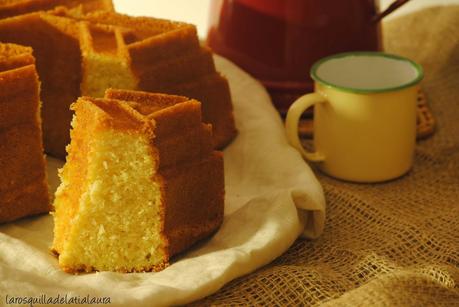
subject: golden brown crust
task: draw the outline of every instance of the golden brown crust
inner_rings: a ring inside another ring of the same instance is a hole
[[[232,101],[229,88],[228,81],[218,74],[207,75],[193,81],[174,85],[169,85],[159,88],[158,91],[165,93],[172,93],[192,97],[202,102],[203,122],[218,123],[218,125],[213,125],[214,142],[214,146],[219,149],[223,148],[230,143],[237,134],[237,130],[235,126],[233,111]]]
[[[50,208],[48,190],[46,181],[45,164],[43,153],[41,126],[39,115],[39,85],[38,76],[35,70],[34,61],[31,57],[31,49],[10,44],[5,46],[0,43],[0,67],[4,68],[0,72],[0,168],[3,174],[0,178],[0,222],[6,222],[30,215],[48,212]]]
[[[44,142],[47,153],[60,158],[65,158],[65,147],[69,142],[69,133],[71,117],[69,106],[85,90],[87,54],[93,52],[99,55],[109,55],[127,63],[132,74],[132,82],[129,86],[142,90],[156,92],[175,93],[199,100],[203,105],[204,121],[212,125],[214,130],[213,136],[215,145],[220,149],[230,142],[236,134],[231,99],[226,80],[217,74],[210,49],[200,47],[195,26],[189,24],[145,17],[133,17],[106,11],[100,11],[86,14],[61,8],[45,13],[32,13],[0,20],[0,40],[31,46],[37,58],[37,68],[42,81],[43,119]]]
[[[125,273],[135,273],[154,272],[158,272],[163,270],[170,265],[166,262],[162,262],[162,263],[148,267],[140,268],[124,268],[126,267],[117,268],[113,270],[114,272]],[[65,266],[61,266],[61,268],[64,272],[74,274],[96,272],[100,270],[98,270],[92,266],[89,266],[82,264],[79,265],[74,267]]]
[[[143,41],[143,40],[159,34],[164,34],[171,31],[187,29],[193,30],[196,35],[196,26],[190,24],[162,19],[149,17],[133,17],[118,13],[106,11],[95,11],[82,16],[78,16],[79,19],[88,21],[94,24],[103,24],[116,26],[127,29],[133,29],[135,35],[134,37],[136,41]],[[190,37],[194,42],[199,43],[196,36],[193,33]],[[128,43],[131,44],[135,42],[131,41]]]
[[[123,267],[112,270],[120,273],[133,273],[138,272],[136,273],[151,272],[158,272],[163,270],[169,266],[168,258],[162,262],[155,265],[141,268],[131,268]],[[95,272],[100,271],[92,266],[87,265],[83,264],[73,266],[60,266],[63,271],[67,273],[75,274]],[[50,249],[50,252],[54,257],[59,258],[60,255],[58,251],[54,249]]]
[[[18,45],[5,43],[7,44],[0,44],[0,71],[4,71],[29,65],[35,64],[35,59],[32,54],[33,50],[29,47],[26,47]]]
[[[10,222],[24,217],[36,215],[49,212],[51,208],[49,204],[49,197],[44,176],[33,178],[33,181],[28,184],[22,184],[18,189],[0,192],[0,223]]]
[[[123,101],[140,103],[139,107],[145,106],[146,107],[154,107],[158,110],[167,107],[172,106],[178,103],[184,102],[189,100],[189,98],[182,96],[162,94],[163,93],[150,93],[138,91],[130,90],[126,90],[114,89],[110,88],[105,91],[105,98],[110,99],[122,100]],[[152,113],[152,111],[140,112],[145,115],[149,115],[146,113]]]
[[[218,229],[223,220],[224,204],[224,187],[223,158],[221,152],[213,152],[210,156],[206,155],[200,160],[176,167],[160,169],[159,174],[162,182],[163,198],[165,208],[164,233],[168,241],[168,252],[169,258],[181,252],[203,238],[207,237]]]
[[[0,2],[0,18],[5,18],[13,16],[20,15],[28,13],[33,12],[52,9],[58,6],[62,6],[68,8],[72,8],[81,7],[82,12],[88,12],[96,10],[113,10],[113,4],[111,0],[11,0],[9,1],[4,1]]]
[[[139,86],[142,90],[149,91],[155,91],[159,88],[171,86],[198,79],[202,76],[210,74],[215,74],[215,67],[211,52],[206,49],[198,49],[183,55],[182,55],[162,61],[160,63],[142,66],[142,68],[135,71],[139,80]]]
[[[71,106],[72,110],[77,111],[81,108],[84,108],[83,104],[91,106],[92,112],[98,112],[102,115],[97,117],[98,123],[96,128],[101,130],[110,129],[128,131],[137,131],[145,133],[149,130],[149,134],[153,135],[152,131],[154,126],[151,122],[145,119],[142,115],[127,104],[117,100],[112,99],[108,99],[85,97],[83,97],[78,99],[76,103]]]
[[[0,20],[0,40],[18,43],[32,47],[37,60],[37,69],[41,82],[41,98],[43,102],[42,113],[44,144],[47,153],[59,157],[65,158],[65,146],[70,142],[69,131],[72,114],[69,108],[70,103],[76,100],[80,94],[81,72],[81,54],[76,30],[71,21],[65,18],[38,13],[32,13],[22,16]]]

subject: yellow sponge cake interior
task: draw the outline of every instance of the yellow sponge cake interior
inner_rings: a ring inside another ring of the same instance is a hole
[[[107,96],[124,96],[125,100],[109,98],[100,99],[81,97],[72,107],[76,114],[72,122],[71,143],[68,148],[67,162],[60,174],[62,183],[56,193],[54,218],[55,224],[53,249],[59,254],[59,264],[65,271],[72,272],[99,270],[120,271],[124,272],[160,270],[169,264],[169,257],[215,231],[222,221],[223,213],[223,167],[221,154],[213,152],[210,126],[201,123],[200,103],[183,97],[122,91],[111,91]],[[196,144],[190,146],[182,133],[186,136],[190,133],[196,138]]]
[[[134,89],[138,87],[138,80],[132,72],[130,66],[130,59],[124,42],[122,29],[107,25],[92,25],[86,22],[79,23],[80,29],[80,41],[82,53],[82,63],[84,72],[81,85],[81,94],[86,96],[99,97],[103,97],[106,88],[113,88]]]

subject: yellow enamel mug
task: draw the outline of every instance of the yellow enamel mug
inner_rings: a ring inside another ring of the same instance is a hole
[[[316,163],[323,172],[333,177],[354,182],[380,182],[396,178],[406,173],[412,167],[416,138],[416,105],[419,83],[423,77],[422,67],[409,59],[381,52],[353,52],[339,54],[322,59],[312,66],[311,75],[315,82],[315,93],[302,96],[291,105],[286,117],[286,132],[290,143],[299,150],[305,159]],[[298,121],[303,112],[314,104],[314,142],[315,152],[310,152],[302,147],[298,134]]]

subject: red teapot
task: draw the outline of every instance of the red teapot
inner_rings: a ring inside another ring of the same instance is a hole
[[[315,61],[329,55],[342,52],[359,50],[376,51],[382,49],[380,20],[409,0],[397,0],[383,12],[379,12],[377,0],[211,0],[211,8],[210,25],[207,42],[214,51],[230,59],[262,82],[271,94],[275,105],[282,114],[298,96],[312,90],[312,81],[309,77],[309,69]]]

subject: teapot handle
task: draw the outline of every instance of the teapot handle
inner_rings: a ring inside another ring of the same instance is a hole
[[[378,22],[385,17],[409,1],[410,0],[398,0],[394,2],[387,8],[387,9],[380,13],[374,16],[372,21],[376,23],[377,22]]]

